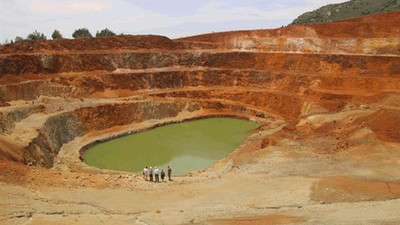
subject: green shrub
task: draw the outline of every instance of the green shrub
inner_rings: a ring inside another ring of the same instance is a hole
[[[97,38],[102,37],[106,37],[115,36],[116,34],[112,31],[106,28],[100,31],[101,32],[97,31],[96,33],[96,36]]]
[[[61,34],[58,30],[54,30],[54,32],[52,34],[52,38],[53,40],[58,39],[59,39],[63,38]]]
[[[88,38],[93,37],[87,28],[79,28],[81,29],[77,29],[73,32],[72,37],[76,39],[79,38]]]
[[[24,41],[25,41],[25,39],[19,36],[16,36],[15,41],[14,39],[14,43],[18,43]]]
[[[39,32],[35,30],[34,32],[28,35],[26,40],[33,41],[43,40],[47,40],[47,38],[44,34]]]

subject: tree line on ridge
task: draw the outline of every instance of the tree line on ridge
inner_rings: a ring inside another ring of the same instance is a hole
[[[47,37],[42,33],[35,30],[35,31],[31,33],[25,38],[18,36],[13,40],[9,41],[8,42],[7,38],[4,44],[12,44],[25,41],[34,41],[47,40]],[[92,38],[93,36],[87,28],[80,28],[78,29],[77,29],[73,32],[72,37],[76,39],[81,38]],[[95,37],[98,38],[109,37],[117,35],[112,31],[107,28],[104,29],[96,32]],[[63,38],[62,34],[57,30],[55,29],[51,36],[53,40],[59,39]]]

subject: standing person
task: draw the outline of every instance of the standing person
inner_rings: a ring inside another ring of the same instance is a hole
[[[168,169],[167,169],[169,181],[173,181],[171,179],[172,170],[170,166],[168,164]]]
[[[155,178],[155,182],[159,182],[159,170],[156,166],[154,172]]]
[[[147,167],[148,166],[146,166],[143,171],[143,176],[145,180],[146,181],[147,181],[149,173],[149,171]]]
[[[163,183],[164,181],[165,173],[163,169],[161,171],[161,179]]]
[[[153,170],[151,166],[149,170],[150,181],[153,181]]]

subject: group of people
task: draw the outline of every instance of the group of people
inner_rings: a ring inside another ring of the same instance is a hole
[[[146,181],[148,180],[152,182],[160,182],[160,176],[163,183],[164,182],[165,174],[164,170],[162,168],[161,171],[155,165],[154,171],[152,167],[148,168],[147,165],[143,170],[143,176]],[[171,179],[172,170],[170,166],[168,165],[167,169],[168,177],[169,181],[173,181]],[[153,177],[154,174],[154,179]]]

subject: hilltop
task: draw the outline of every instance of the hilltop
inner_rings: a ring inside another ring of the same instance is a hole
[[[388,12],[400,10],[400,0],[352,0],[347,2],[336,4],[330,4],[313,11],[304,13],[294,20],[290,25],[312,24],[342,20],[357,17],[374,14],[378,14]]]

